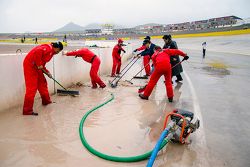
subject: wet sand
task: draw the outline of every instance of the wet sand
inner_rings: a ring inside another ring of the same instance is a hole
[[[127,84],[124,79],[129,79],[141,68],[141,62],[137,63],[122,80],[115,89],[108,87],[104,90],[100,89],[92,90],[89,82],[84,82],[84,86],[71,88],[80,90],[80,97],[62,96],[52,95],[53,104],[45,107],[41,105],[41,99],[36,99],[34,110],[39,112],[39,117],[21,116],[22,107],[14,108],[8,111],[0,113],[0,166],[84,166],[88,167],[103,166],[107,167],[126,166],[132,166],[137,167],[146,166],[147,160],[135,163],[119,163],[103,160],[89,153],[81,143],[78,132],[80,120],[88,110],[110,98],[110,92],[114,93],[116,99],[89,116],[83,129],[89,144],[103,153],[120,156],[131,156],[143,153],[153,148],[161,132],[165,115],[175,108],[182,108],[195,113],[201,120],[201,128],[190,137],[189,144],[182,145],[170,142],[159,154],[154,164],[159,167],[182,166],[188,167],[195,166],[219,166],[241,167],[250,165],[248,161],[249,151],[250,124],[248,120],[249,116],[248,108],[250,107],[248,102],[250,94],[250,90],[247,86],[250,80],[249,56],[212,52],[208,51],[206,59],[202,60],[200,51],[186,50],[192,58],[183,64],[185,71],[183,84],[174,84],[175,95],[173,104],[167,102],[163,79],[162,77],[148,101],[140,100],[137,93],[138,86],[145,85],[146,80],[133,80],[134,85]],[[226,69],[215,69],[208,65],[215,60],[227,65]],[[102,76],[106,82],[112,78]]]

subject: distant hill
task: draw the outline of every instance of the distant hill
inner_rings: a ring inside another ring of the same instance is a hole
[[[103,24],[97,23],[91,23],[93,24],[89,24],[84,27],[84,29],[101,29]],[[120,29],[125,28],[125,26],[113,24],[115,29]]]
[[[85,28],[72,22],[69,23],[62,27],[54,31],[55,32],[79,32],[84,31]]]
[[[79,25],[72,22],[69,23],[62,27],[54,31],[55,32],[81,32],[87,29],[101,29],[103,24],[97,23],[95,23],[89,24],[83,27]],[[120,29],[125,27],[121,25],[118,25],[114,24],[114,28],[116,29]]]

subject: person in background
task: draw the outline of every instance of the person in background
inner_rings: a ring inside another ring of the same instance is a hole
[[[206,42],[204,42],[202,43],[203,55],[203,60],[205,58],[206,50]]]
[[[125,54],[127,52],[122,48],[123,42],[123,40],[122,39],[118,39],[118,44],[115,45],[113,49],[112,56],[113,60],[113,64],[112,68],[111,77],[115,77],[115,76],[120,74],[121,62],[121,52],[122,50]]]
[[[35,44],[38,44],[38,38],[36,36],[35,40]]]
[[[64,42],[68,43],[67,42],[67,37],[65,33],[63,41]]]
[[[174,81],[178,82],[183,81],[183,79],[181,75],[181,72],[183,72],[183,69],[181,64],[180,64],[176,66],[175,65],[179,63],[180,61],[180,59],[178,55],[174,55],[176,56],[171,56],[170,58],[170,62],[172,67],[175,66],[176,67],[172,68],[172,77],[175,76],[176,76],[177,79]],[[164,34],[163,39],[165,43],[163,47],[163,49],[178,49],[176,42],[172,40],[172,38],[170,34],[166,35],[165,36]]]
[[[87,48],[81,48],[83,49],[78,49],[74,51],[68,51],[70,52],[65,51],[64,50],[63,55],[69,56],[82,57],[83,60],[89,63],[91,63],[90,76],[91,77],[92,89],[96,89],[97,87],[97,83],[100,87],[101,88],[105,88],[106,86],[102,80],[100,78],[98,74],[99,69],[101,62],[98,56],[96,55],[91,51]]]
[[[32,115],[36,116],[39,114],[33,111],[34,98],[36,94],[37,90],[38,90],[41,96],[43,105],[47,105],[51,103],[52,103],[50,97],[48,90],[47,82],[45,77],[44,74],[45,72],[50,78],[52,77],[51,73],[47,70],[45,66],[47,62],[49,62],[54,55],[59,53],[62,49],[63,51],[63,46],[61,42],[53,42],[50,44],[45,44],[39,45],[32,49],[26,56],[23,62],[24,75],[25,81],[26,91],[24,99],[23,111],[23,115]]]

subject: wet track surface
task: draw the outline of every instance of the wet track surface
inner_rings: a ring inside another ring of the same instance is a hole
[[[15,108],[10,111],[0,113],[0,166],[84,166],[88,167],[101,166],[109,167],[124,166],[146,166],[147,160],[135,163],[119,163],[103,160],[89,153],[82,145],[78,133],[78,129],[81,118],[88,110],[110,98],[110,92],[114,93],[116,99],[89,116],[84,128],[85,135],[90,145],[104,153],[119,156],[132,156],[144,153],[153,148],[161,132],[165,115],[175,108],[185,109],[195,113],[201,120],[201,127],[196,133],[191,135],[188,144],[182,145],[174,143],[170,143],[161,151],[156,160],[155,166],[165,167],[184,166],[223,166],[236,167],[250,166],[248,159],[250,152],[249,140],[250,136],[249,109],[250,90],[248,86],[250,81],[250,57],[245,55],[214,52],[208,50],[206,59],[201,58],[201,51],[182,49],[189,54],[190,59],[182,64],[185,71],[183,84],[173,84],[175,95],[173,104],[167,102],[165,89],[162,77],[148,101],[140,100],[137,93],[138,87],[144,85],[147,80],[132,80],[133,86],[123,80],[131,78],[141,67],[141,62],[137,63],[119,83],[117,88],[113,89],[109,87],[103,90],[99,89],[93,90],[89,87],[90,83],[86,82],[84,86],[71,88],[80,90],[80,97],[62,96],[51,96],[54,103],[46,107],[42,106],[39,98],[35,103],[35,110],[39,112],[39,117],[21,116],[22,107]],[[106,82],[112,78],[102,76]]]
[[[210,157],[209,158],[214,167],[216,165],[216,161],[221,161],[222,164],[226,166],[250,166],[248,159],[250,153],[249,134],[250,130],[249,129],[250,125],[249,121],[250,115],[249,110],[250,88],[248,87],[250,80],[250,60],[249,56],[240,55],[225,53],[210,52],[205,62],[198,58],[196,60],[190,60],[190,63],[186,63],[185,68],[193,83],[198,96],[199,102],[201,108],[208,149]],[[224,64],[223,69],[211,68],[212,63],[218,64],[216,63]]]

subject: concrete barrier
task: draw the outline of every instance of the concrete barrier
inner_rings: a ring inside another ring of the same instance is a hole
[[[19,105],[22,105],[24,97],[25,91],[25,86],[23,70],[23,61],[26,55],[27,54],[14,54],[1,54],[0,59],[0,76],[1,80],[0,85],[1,90],[0,97],[0,111],[3,111]],[[60,52],[59,54],[54,56],[54,57],[46,66],[59,82],[66,87],[70,86],[74,83],[81,81],[85,82],[90,81],[89,72],[91,65],[80,58],[78,58],[63,56],[62,57]],[[112,50],[115,42],[109,43],[110,47],[106,48],[95,48],[91,49],[101,60],[100,75],[107,74],[111,73],[112,63]],[[48,78],[47,78],[49,90],[50,93],[54,93],[54,89],[60,88],[57,84],[54,88],[54,82]],[[128,53],[132,53],[132,49],[130,45],[124,48]],[[123,54],[123,61],[127,61],[126,60],[129,54]],[[76,47],[69,46],[64,49],[71,50]],[[37,98],[40,98],[39,94],[37,92]]]

